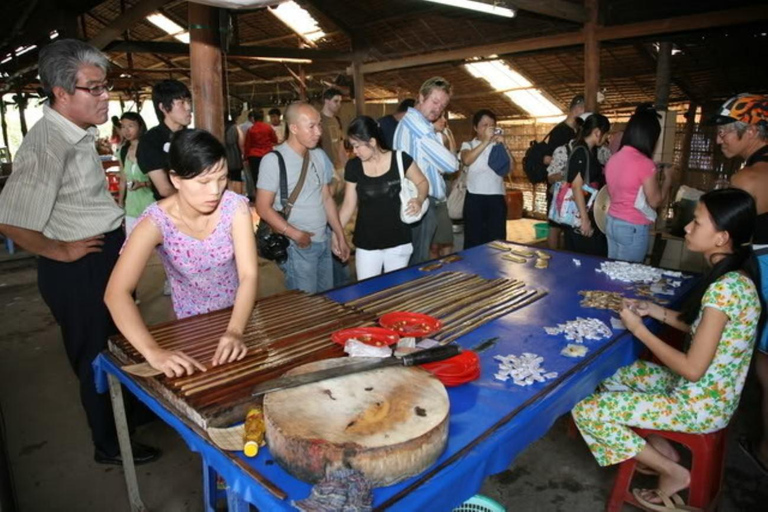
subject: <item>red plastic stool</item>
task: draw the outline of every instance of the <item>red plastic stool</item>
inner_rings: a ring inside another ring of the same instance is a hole
[[[715,510],[719,501],[724,470],[726,438],[727,428],[708,434],[694,434],[653,430],[634,428],[635,432],[645,439],[650,435],[656,435],[685,446],[691,451],[692,460],[691,475],[691,484],[688,490],[688,505],[708,510]],[[610,496],[606,509],[607,512],[620,512],[625,503],[640,507],[633,495],[630,488],[636,467],[636,460],[633,458],[621,463]]]

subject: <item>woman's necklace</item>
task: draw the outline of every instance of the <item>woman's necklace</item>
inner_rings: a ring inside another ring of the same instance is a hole
[[[182,222],[191,232],[196,234],[203,233],[207,232],[211,220],[212,214],[206,216],[206,220],[204,226],[201,228],[194,228],[188,223],[184,217],[181,207],[177,201],[177,214],[179,218],[180,218]]]

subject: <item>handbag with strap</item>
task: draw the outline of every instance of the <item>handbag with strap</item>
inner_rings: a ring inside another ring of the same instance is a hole
[[[574,198],[574,191],[571,183],[564,181],[560,181],[553,184],[553,198],[548,215],[548,218],[554,222],[573,227],[579,227],[581,224],[581,215]],[[594,200],[597,191],[592,187],[589,181],[590,163],[590,151],[584,148],[587,156],[586,167],[586,179],[582,187],[583,192],[586,196],[585,199],[587,211],[592,207]],[[570,161],[576,153],[579,148],[574,148],[569,157],[567,169],[569,168]]]
[[[453,220],[459,220],[463,219],[463,212],[467,191],[467,170],[462,170],[459,176],[455,181],[447,200],[447,206],[449,218]]]
[[[256,234],[258,251],[260,255],[265,258],[280,263],[286,262],[288,256],[287,249],[290,243],[289,239],[283,234],[274,232],[271,226],[262,219],[259,223]],[[281,211],[276,212],[288,220],[292,208],[302,189],[306,178],[309,161],[309,150],[305,154],[299,179],[294,189],[288,197],[287,172],[283,156],[277,151],[271,151],[277,157],[279,168],[279,183]]]
[[[423,218],[429,206],[429,199],[426,197],[421,206],[421,210],[415,214],[411,214],[407,213],[408,204],[410,200],[418,198],[418,188],[411,180],[406,177],[404,171],[401,151],[396,151],[396,157],[401,183],[401,188],[399,196],[401,201],[400,214],[401,221],[407,224],[415,223]]]

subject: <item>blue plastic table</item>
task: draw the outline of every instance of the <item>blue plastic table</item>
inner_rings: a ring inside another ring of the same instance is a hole
[[[464,259],[432,272],[459,271],[476,274],[486,278],[506,277],[524,280],[527,286],[546,289],[550,294],[535,303],[480,327],[459,339],[459,345],[469,348],[490,337],[499,336],[497,344],[481,354],[482,376],[474,382],[448,390],[451,406],[448,444],[445,451],[435,464],[423,473],[395,485],[374,489],[374,507],[379,509],[410,511],[418,510],[449,511],[476,493],[487,476],[507,469],[518,454],[530,444],[545,434],[558,417],[569,412],[576,403],[592,392],[600,381],[636,359],[642,347],[626,330],[614,330],[611,339],[584,342],[590,352],[582,359],[567,358],[559,353],[568,342],[561,336],[548,336],[542,328],[580,317],[597,317],[610,326],[611,311],[581,308],[579,290],[601,290],[627,292],[627,285],[594,271],[603,259],[564,252],[548,251],[552,256],[548,270],[534,269],[532,260],[522,265],[501,259],[502,252],[488,246],[481,246],[459,253]],[[308,497],[311,486],[294,478],[273,462],[268,449],[261,451],[255,459],[247,459],[240,453],[225,452],[215,447],[197,430],[141,385],[141,379],[123,373],[109,355],[103,354],[95,362],[98,388],[106,390],[106,377],[121,383],[179,433],[193,450],[201,454],[206,472],[206,496],[212,483],[209,469],[221,475],[228,484],[232,509],[249,502],[264,511],[295,510],[290,501]],[[524,388],[492,377],[498,366],[494,355],[520,354],[530,352],[543,356],[545,370],[558,372],[558,378]],[[412,267],[328,292],[327,297],[342,303],[428,274]],[[235,459],[247,464],[287,493],[288,499],[278,499],[244,471]],[[693,283],[694,279],[686,279],[671,299],[676,303]],[[142,510],[137,492],[129,490],[135,510]],[[582,263],[579,267],[574,262],[574,257]]]

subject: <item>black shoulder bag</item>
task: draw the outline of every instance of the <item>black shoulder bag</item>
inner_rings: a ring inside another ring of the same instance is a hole
[[[268,223],[262,219],[259,223],[256,234],[258,251],[262,257],[280,263],[286,262],[288,256],[287,249],[290,243],[289,239],[283,234],[276,233]],[[285,162],[282,155],[277,151],[273,151],[277,158],[279,166],[279,181],[280,203],[283,210],[276,212],[288,220],[293,206],[305,182],[309,161],[309,150],[305,153],[300,176],[296,186],[288,198],[287,174]]]

